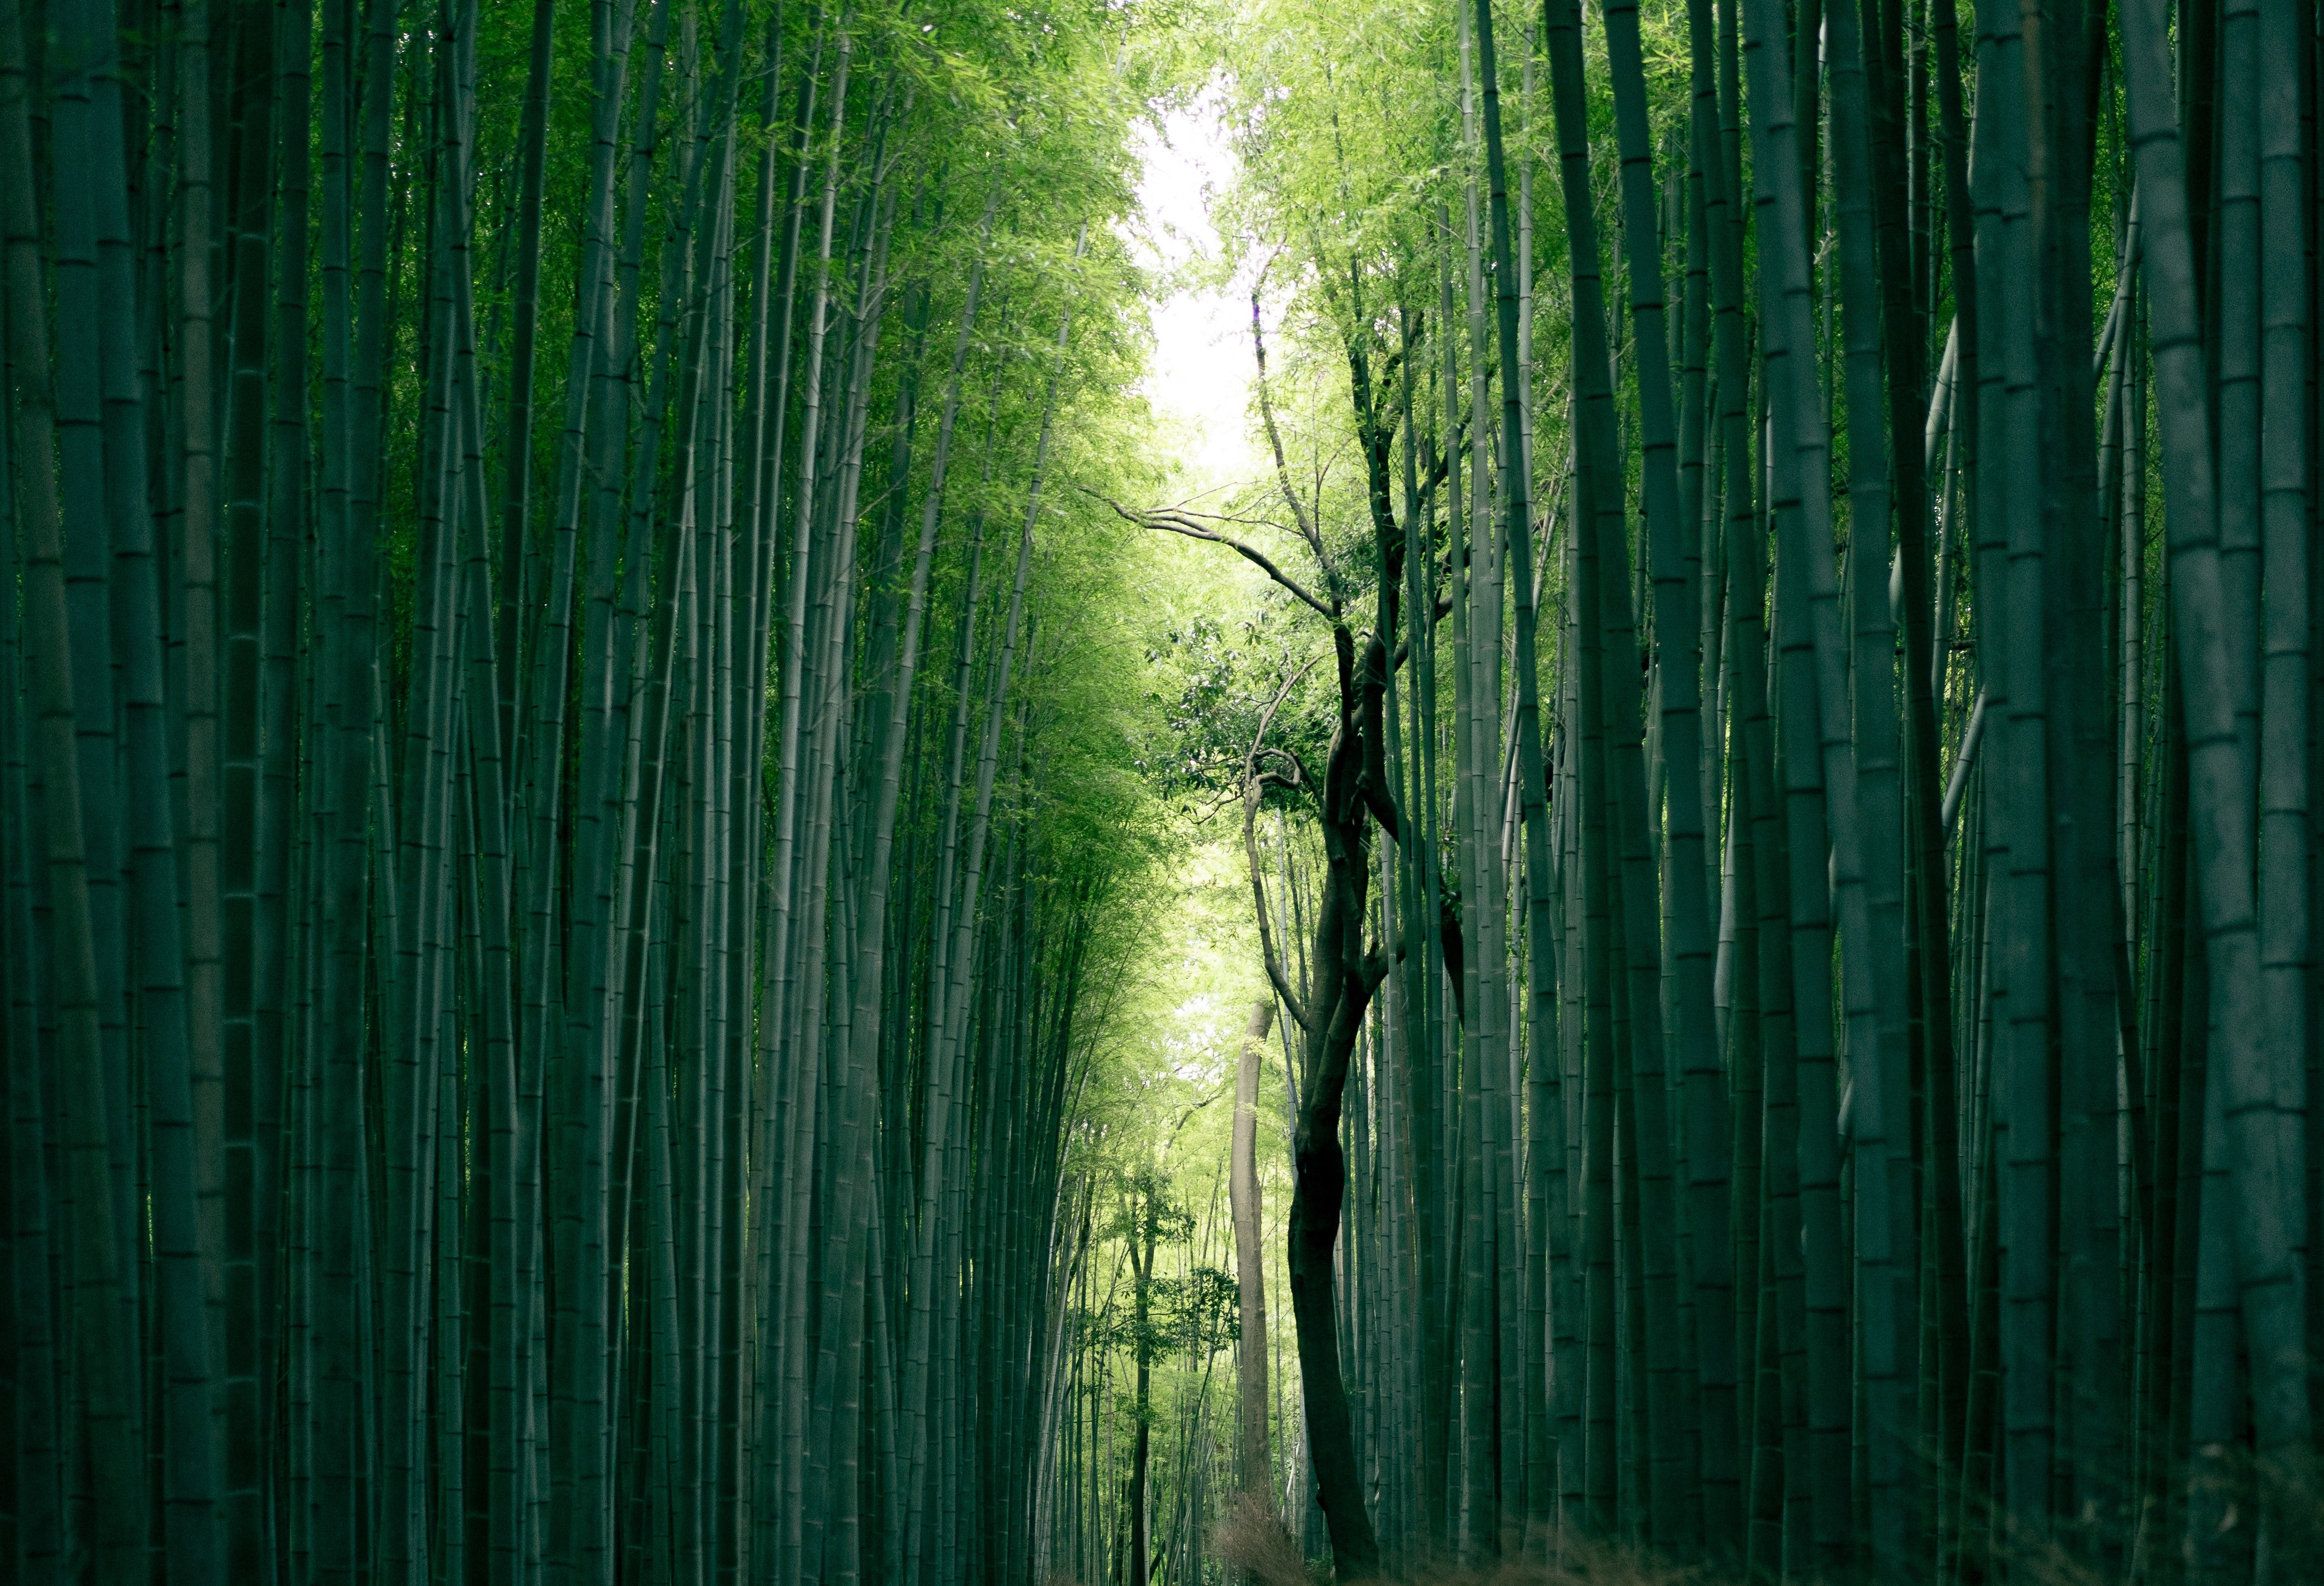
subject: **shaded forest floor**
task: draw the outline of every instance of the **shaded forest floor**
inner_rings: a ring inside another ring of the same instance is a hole
[[[2295,1469],[2234,1469],[2181,1498],[2215,1512],[2222,1552],[2234,1554],[2246,1575],[2283,1583],[2324,1581],[2324,1467],[2311,1461]],[[1547,1548],[1527,1546],[1524,1556],[1476,1569],[1448,1565],[1383,1572],[1380,1586],[1739,1586],[1760,1580],[1814,1581],[1812,1572],[1779,1577],[1769,1572],[1674,1563],[1648,1550],[1616,1543],[1568,1539],[1551,1561]],[[1328,1586],[1333,1578],[1328,1559],[1305,1557],[1297,1542],[1264,1499],[1246,1498],[1220,1521],[1209,1537],[1213,1554],[1255,1586]],[[2125,1578],[2125,1563],[2132,1563],[2131,1578],[2150,1579],[2175,1560],[2078,1557],[2066,1538],[2035,1536],[1997,1515],[1987,1528],[1996,1567],[1985,1575],[2033,1586],[2104,1586]],[[2137,1528],[2132,1546],[2142,1550],[2174,1530],[2149,1524]],[[2254,1557],[2264,1512],[2267,1542],[2264,1559]],[[1079,1586],[1061,1575],[1048,1586]]]

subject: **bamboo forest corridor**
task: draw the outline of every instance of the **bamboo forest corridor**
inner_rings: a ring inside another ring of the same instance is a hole
[[[19,1586],[2315,1586],[2324,1545],[2324,0],[0,0],[0,1582]]]

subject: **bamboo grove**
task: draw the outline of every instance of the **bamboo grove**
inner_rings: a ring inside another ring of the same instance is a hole
[[[1188,684],[1184,773],[1241,832],[1284,1062],[1294,1187],[1281,1235],[1301,1400],[1275,1415],[1248,1335],[1233,1411],[1181,1391],[1154,1443],[1180,1444],[1150,1496],[1147,1432],[1064,1446],[1049,1535],[1084,1580],[1196,1579],[1180,1515],[1255,1489],[1337,1573],[1590,1558],[1609,1542],[1743,1580],[2274,1581],[2314,1575],[2319,1379],[2317,819],[2318,12],[2312,5],[1803,0],[1329,5],[1265,0],[1221,23],[1222,97],[1242,170],[1217,208],[1244,263],[1259,477],[1226,496],[1120,509],[1193,558],[1239,557],[1266,576],[1231,678]],[[1204,1355],[1191,1327],[1167,1336],[1191,1381]],[[1094,1381],[1130,1369],[1119,1345],[1084,1362]]]
[[[1635,1550],[1740,1580],[2275,1581],[2313,1578],[2324,1327],[2319,687],[2319,14],[2311,0],[1577,0],[986,6],[974,0],[0,0],[0,959],[6,966],[4,1556],[12,1581],[1198,1581],[1260,1565],[1260,1530],[1347,1578]],[[1248,294],[1255,478],[1178,502],[1138,383],[1157,280],[1133,253],[1137,125],[1193,102],[1224,119],[1240,166],[1211,201]],[[1139,1119],[1120,1030],[1156,980],[1157,877],[1202,847],[1227,855],[1255,961],[1197,1105]],[[1157,633],[1139,581],[1174,569],[1222,608]]]
[[[1131,770],[1103,729],[1110,541],[1133,533],[1059,481],[1137,479],[1135,275],[1117,231],[1152,53],[1130,16],[613,0],[504,7],[376,0],[6,0],[0,14],[0,253],[5,253],[5,741],[9,1450],[3,1576],[27,1581],[1021,1580],[1065,1131],[1126,946],[1118,906],[1150,858]]]

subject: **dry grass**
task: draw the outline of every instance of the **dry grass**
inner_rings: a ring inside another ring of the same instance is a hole
[[[1215,1527],[1211,1545],[1216,1556],[1247,1572],[1250,1578],[1263,1586],[1308,1586],[1318,1578],[1312,1573],[1296,1544],[1263,1495],[1246,1492]]]

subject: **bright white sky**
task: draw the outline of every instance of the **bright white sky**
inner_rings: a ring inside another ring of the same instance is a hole
[[[1206,207],[1210,195],[1231,180],[1236,165],[1213,101],[1207,95],[1191,108],[1169,115],[1160,135],[1143,128],[1139,144],[1143,168],[1137,192],[1148,220],[1140,248],[1148,263],[1172,273],[1171,289],[1149,310],[1157,350],[1143,390],[1168,427],[1185,436],[1184,489],[1204,493],[1254,474],[1259,456],[1250,443],[1247,418],[1252,360],[1249,339],[1249,286],[1240,279],[1214,290],[1221,244]]]

